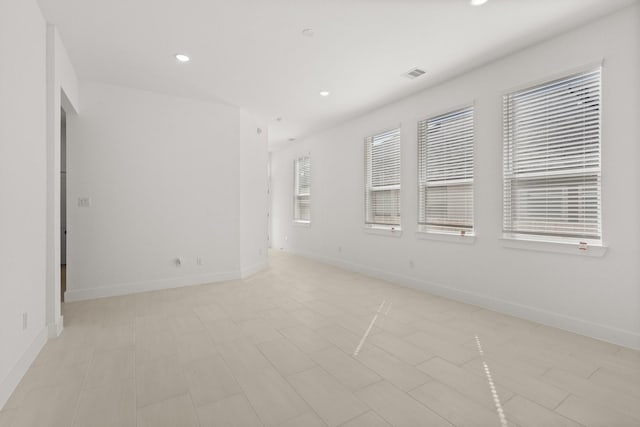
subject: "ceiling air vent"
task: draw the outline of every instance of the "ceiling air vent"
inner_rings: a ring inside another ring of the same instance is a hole
[[[419,68],[414,68],[404,74],[405,77],[410,79],[414,79],[423,75],[427,72]]]

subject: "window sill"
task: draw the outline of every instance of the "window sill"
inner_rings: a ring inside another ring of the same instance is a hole
[[[459,234],[449,233],[429,232],[423,231],[419,231],[415,233],[417,238],[421,240],[432,240],[437,241],[457,243],[468,244],[474,244],[476,238],[475,234],[468,233],[463,236]]]
[[[398,226],[390,227],[392,226],[377,226],[366,226],[362,228],[366,233],[371,234],[386,236],[395,237],[401,237],[402,233],[402,229]]]
[[[298,221],[294,220],[292,223],[294,226],[301,227],[309,228],[311,226],[311,222],[309,221]]]
[[[581,256],[598,257],[602,257],[607,253],[608,246],[600,244],[588,244],[586,250],[581,250],[577,242],[563,242],[516,238],[504,236],[500,238],[503,247],[507,248],[545,252],[558,253]]]

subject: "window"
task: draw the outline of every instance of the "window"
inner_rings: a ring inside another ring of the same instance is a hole
[[[599,68],[506,95],[503,101],[504,138],[503,229],[506,236],[516,238],[541,237],[546,240],[601,242],[601,165],[600,160],[601,72]]]
[[[419,204],[418,219],[419,231],[453,233],[464,235],[473,231],[473,106],[472,106],[418,122],[418,166]]]
[[[400,225],[400,128],[384,132],[365,138],[365,224],[369,226],[379,225],[393,227]]]
[[[307,156],[296,159],[294,162],[294,221],[304,223],[310,223],[311,217],[310,200],[311,202],[311,166],[310,157]]]

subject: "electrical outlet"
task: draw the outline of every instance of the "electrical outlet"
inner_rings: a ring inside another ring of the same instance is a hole
[[[22,329],[25,330],[28,328],[28,313],[26,312],[25,311],[22,315]]]
[[[89,197],[79,197],[78,200],[77,205],[78,203],[78,207],[90,207],[91,205],[91,198]]]
[[[196,259],[196,263],[198,266],[202,266],[203,264],[203,259],[201,257],[197,257]]]

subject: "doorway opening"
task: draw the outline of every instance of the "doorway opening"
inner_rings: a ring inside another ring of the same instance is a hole
[[[66,250],[67,244],[66,240],[67,232],[67,202],[67,154],[66,131],[66,111],[61,107],[60,162],[60,247],[60,275],[60,291],[61,289],[60,301],[64,303],[64,295],[66,291],[66,266],[67,262]]]

